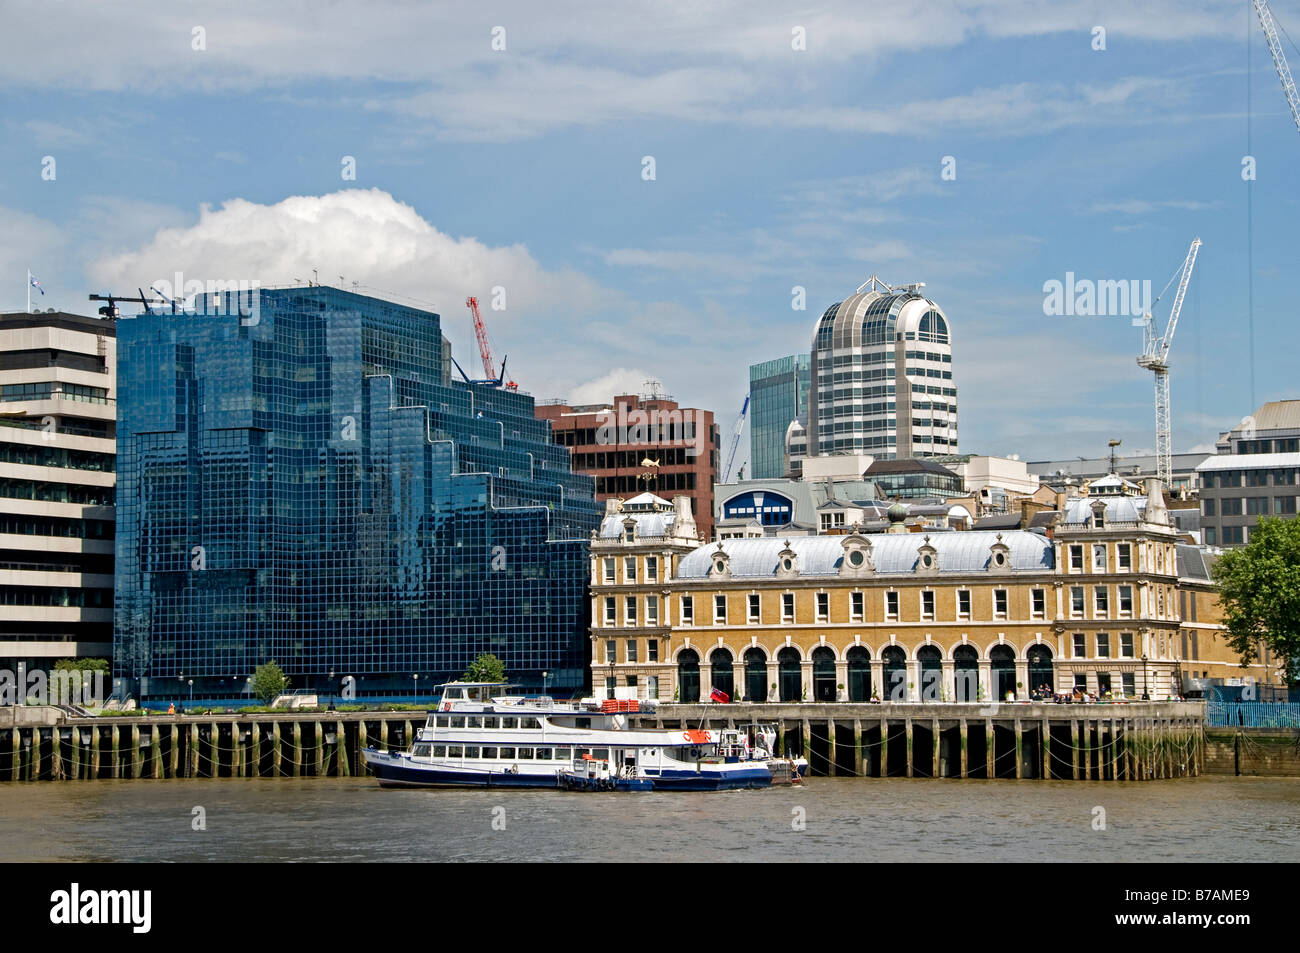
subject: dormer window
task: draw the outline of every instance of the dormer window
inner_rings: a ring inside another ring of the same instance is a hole
[[[798,556],[790,547],[790,543],[787,539],[784,544],[784,549],[778,554],[777,571],[777,577],[789,577],[798,575]]]
[[[855,532],[845,537],[842,543],[843,555],[840,566],[840,574],[852,576],[862,575],[873,573],[875,569],[872,558],[872,546],[870,541]]]
[[[917,564],[919,571],[926,572],[936,572],[939,567],[937,550],[930,543],[930,538],[928,534],[924,538],[924,544],[918,550],[918,560]]]
[[[710,575],[719,578],[730,578],[730,557],[722,548],[720,542],[717,549],[712,555],[712,562]]]
[[[1006,570],[1011,564],[1009,547],[1003,541],[1002,533],[998,533],[990,549],[989,569],[994,570]]]

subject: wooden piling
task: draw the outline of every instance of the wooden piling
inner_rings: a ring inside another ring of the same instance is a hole
[[[155,723],[151,727],[151,758],[152,778],[161,780],[165,777],[161,746],[161,734],[159,726]]]
[[[990,780],[996,778],[995,749],[995,739],[992,718],[986,718],[985,722],[986,778]]]
[[[933,739],[932,762],[932,773],[934,777],[939,778],[944,776],[941,761],[941,731],[939,719],[935,717],[932,723]]]
[[[99,776],[100,764],[100,731],[98,725],[92,725],[91,730],[90,753],[90,765],[89,778],[92,780],[97,780]]]
[[[812,757],[810,724],[807,718],[801,719],[801,747],[803,759],[806,759],[809,765],[809,772],[811,775]]]
[[[912,778],[914,774],[913,767],[913,725],[911,717],[909,715],[905,720],[905,742],[906,764],[906,777]]]
[[[836,733],[837,731],[834,719],[827,721],[829,764],[829,772],[830,776],[838,776],[839,772],[836,755]]]
[[[1016,779],[1019,780],[1023,778],[1023,769],[1022,726],[1020,718],[1015,718],[1014,723],[1015,745]]]
[[[71,780],[80,780],[82,771],[82,751],[80,729],[78,726],[74,725],[71,730]]]
[[[250,729],[251,734],[250,738],[252,753],[250,763],[250,769],[246,773],[246,777],[255,778],[260,777],[261,751],[261,727],[259,721],[253,720]]]
[[[1052,770],[1050,744],[1051,740],[1050,723],[1045,717],[1041,722],[1040,733],[1041,763],[1040,780],[1052,780]]]
[[[219,725],[214,722],[210,724],[209,747],[209,755],[211,766],[211,777],[217,778],[220,777],[221,760],[219,746]]]
[[[273,777],[278,778],[282,776],[281,759],[281,734],[279,721],[272,722],[272,753]]]
[[[860,777],[864,776],[864,764],[862,739],[861,720],[855,718],[853,722],[854,769],[854,777]]]
[[[301,763],[302,741],[301,724],[298,720],[293,723],[292,738],[293,754],[292,771],[292,775],[295,779],[301,776]]]
[[[38,779],[41,765],[40,742],[40,727],[32,727],[31,732],[31,738],[30,753],[28,761],[27,780],[34,781]]]
[[[880,723],[881,739],[880,766],[879,777],[884,778],[888,777],[889,764],[888,759],[888,722],[887,718],[882,716]]]
[[[317,720],[314,726],[315,756],[315,765],[314,776],[318,778],[324,776],[325,755],[324,754],[324,722]]]
[[[16,727],[11,730],[11,755],[10,778],[13,782],[21,779],[22,759],[21,732]]]
[[[142,765],[140,743],[140,732],[138,722],[131,725],[130,737],[131,749],[131,779],[140,779],[142,772]]]
[[[62,762],[60,730],[56,724],[51,730],[51,770],[50,775],[52,780],[61,780],[64,774]]]
[[[960,747],[959,761],[960,767],[960,779],[968,779],[968,724],[967,719],[962,718],[959,725]]]
[[[179,739],[180,735],[177,724],[174,721],[170,727],[169,757],[170,765],[170,777],[174,779],[178,777],[179,759]]]
[[[346,742],[346,735],[344,722],[340,720],[336,724],[336,742],[335,746],[336,756],[336,777],[349,777],[351,773]]]

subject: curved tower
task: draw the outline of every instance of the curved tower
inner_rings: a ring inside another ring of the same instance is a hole
[[[950,323],[940,307],[920,293],[923,282],[893,288],[873,276],[855,294],[827,308],[819,320],[812,341],[807,432],[807,454],[866,453],[884,459],[943,455],[957,453],[957,394],[953,379]]]

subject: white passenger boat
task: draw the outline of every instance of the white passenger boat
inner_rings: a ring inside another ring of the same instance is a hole
[[[382,786],[560,787],[593,775],[590,762],[606,765],[594,775],[611,779],[613,790],[644,790],[649,780],[653,790],[721,790],[769,787],[775,779],[783,783],[798,766],[765,756],[771,752],[743,742],[740,728],[723,732],[700,729],[646,730],[629,728],[626,712],[602,710],[601,706],[508,696],[505,683],[454,682],[444,685],[441,702],[406,751],[363,750],[363,759]]]

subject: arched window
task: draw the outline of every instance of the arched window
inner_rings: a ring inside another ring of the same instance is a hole
[[[785,647],[778,652],[780,701],[786,702],[802,700],[802,688],[800,659],[798,651],[791,647]]]
[[[906,684],[906,659],[904,651],[896,645],[891,645],[882,650],[882,658],[884,662],[883,684],[883,700],[892,701],[903,701],[907,699]]]
[[[959,702],[974,702],[979,699],[978,686],[978,654],[975,648],[969,645],[961,645],[953,650],[954,668],[954,688],[955,700]]]
[[[756,647],[751,647],[744,652],[745,701],[760,702],[766,701],[768,697],[767,674],[767,659],[763,650]]]
[[[1052,650],[1047,646],[1042,644],[1036,644],[1027,649],[1029,688],[1031,693],[1045,694],[1050,696],[1054,691],[1054,671]]]
[[[864,702],[869,700],[871,695],[870,652],[863,646],[855,646],[848,650],[847,656],[848,666],[848,697],[851,702]]]
[[[731,652],[724,648],[716,648],[710,654],[709,659],[711,666],[712,688],[716,688],[723,692],[730,698],[735,699],[733,660]]]
[[[1008,692],[1015,693],[1015,654],[1013,649],[1009,646],[1003,644],[992,647],[989,654],[991,663],[991,677],[993,684],[994,699],[999,701],[1006,700]]]
[[[942,669],[941,652],[936,646],[928,645],[918,649],[917,656],[920,666],[920,680],[919,693],[922,701],[940,701],[942,697]]]
[[[813,670],[813,699],[820,702],[827,702],[834,701],[836,697],[835,664],[833,650],[824,646],[820,646],[812,652]]]
[[[700,697],[700,680],[699,657],[693,649],[685,649],[678,655],[678,700],[682,703],[691,703],[698,702]]]

